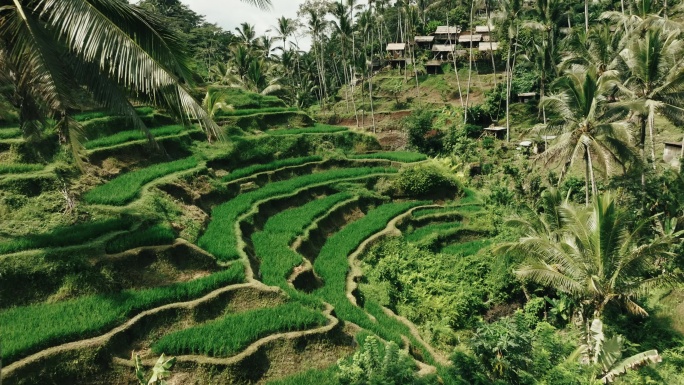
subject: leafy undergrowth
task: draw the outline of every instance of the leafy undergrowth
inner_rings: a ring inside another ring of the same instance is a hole
[[[383,159],[400,162],[406,163],[410,163],[422,161],[427,159],[426,155],[420,153],[404,151],[399,151],[395,152],[382,152],[365,154],[361,154],[351,155],[350,158],[355,159]]]
[[[316,173],[279,182],[271,183],[254,191],[240,195],[233,199],[216,207],[212,210],[211,221],[206,231],[199,241],[198,245],[211,253],[219,259],[226,261],[238,259],[240,255],[237,249],[237,240],[235,230],[235,225],[239,217],[249,211],[254,204],[261,200],[292,193],[299,189],[314,185],[329,183],[338,180],[367,177],[379,174],[395,173],[396,169],[376,167],[369,168],[338,169]]]
[[[262,172],[275,170],[281,168],[291,166],[301,165],[306,163],[322,161],[324,159],[320,156],[308,156],[304,157],[280,159],[266,164],[257,164],[231,171],[230,173],[222,178],[222,182],[228,182]]]
[[[309,309],[296,302],[291,302],[272,308],[262,308],[226,316],[222,318],[166,335],[152,345],[152,350],[158,354],[199,354],[217,357],[224,357],[232,355],[247,347],[250,343],[274,333],[303,330],[325,324],[326,319],[320,311]]]
[[[180,171],[187,170],[198,166],[199,162],[196,157],[192,156],[187,158],[165,163],[158,164],[145,168],[124,174],[104,184],[97,187],[85,194],[84,199],[86,203],[93,204],[101,204],[118,206],[127,204],[136,198],[145,184],[167,175]]]
[[[0,312],[0,337],[3,342],[2,359],[6,362],[11,362],[47,347],[96,335],[102,333],[123,322],[135,314],[168,303],[190,300],[227,285],[244,282],[244,267],[238,263],[225,270],[193,281],[143,290],[128,290],[113,294],[89,296],[57,303],[48,303],[14,308]]]
[[[172,243],[175,239],[176,235],[172,229],[168,225],[157,224],[143,229],[120,235],[106,243],[105,249],[107,253],[119,253],[131,249],[139,247],[147,246],[164,245]]]
[[[132,218],[118,218],[93,222],[88,222],[66,227],[57,228],[48,233],[31,235],[0,243],[0,254],[4,254],[32,249],[62,247],[84,243],[107,233],[117,231],[128,229],[132,224]]]
[[[99,148],[112,146],[136,140],[144,140],[148,138],[144,133],[138,130],[128,130],[119,132],[113,135],[87,141],[84,143],[84,147],[89,150]],[[170,135],[176,135],[188,129],[180,125],[172,125],[149,129],[150,133],[156,138],[162,137]]]
[[[351,193],[343,192],[314,200],[304,205],[283,211],[270,218],[266,223],[263,230],[252,235],[256,254],[261,260],[260,268],[263,282],[268,285],[275,285],[284,286],[288,275],[294,267],[302,263],[302,256],[288,247],[294,240],[299,235],[317,218],[324,214],[336,205],[353,197]]]

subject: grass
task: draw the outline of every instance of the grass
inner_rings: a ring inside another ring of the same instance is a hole
[[[124,174],[92,190],[85,194],[84,199],[86,203],[93,204],[123,205],[135,199],[144,185],[154,180],[175,172],[186,170],[190,169],[198,165],[198,159],[194,157],[190,157],[166,163],[158,164],[145,168]]]
[[[322,161],[320,160],[324,159],[320,156],[306,156],[308,157],[289,158],[277,160],[266,164],[257,164],[234,170],[229,174],[220,179],[224,182],[228,182],[255,174],[261,172],[270,171],[289,166],[294,166],[312,162]]]
[[[52,232],[40,234],[36,234],[0,243],[0,254],[4,254],[33,249],[63,247],[78,244],[82,244],[110,232],[128,229],[132,223],[130,219],[120,218],[84,223],[71,226],[55,228]]]
[[[295,302],[291,302],[272,308],[262,308],[235,314],[194,327],[168,334],[152,345],[153,350],[157,355],[162,353],[175,355],[186,354],[199,354],[217,357],[231,356],[245,348],[251,343],[274,333],[302,330],[325,324],[326,319],[320,312],[306,308]]]
[[[261,108],[241,109],[226,111],[222,110],[215,114],[217,118],[223,117],[240,116],[245,116],[249,115],[269,113],[298,111],[298,107],[269,107],[265,108]]]
[[[317,218],[324,214],[337,204],[352,198],[352,194],[343,192],[312,201],[304,205],[286,210],[271,217],[264,226],[264,230],[253,234],[252,237],[256,254],[261,260],[260,268],[263,282],[268,285],[285,285],[285,280],[295,266],[301,264],[302,256],[288,247],[297,236],[302,234],[306,228]]]
[[[482,239],[468,242],[451,244],[441,249],[442,253],[454,255],[463,257],[473,255],[478,253],[482,249],[487,247],[492,244],[490,239]]]
[[[443,223],[432,224],[418,228],[403,237],[408,241],[414,243],[419,242],[427,237],[435,236],[451,232],[462,227],[461,222],[447,222]]]
[[[117,116],[109,112],[101,110],[97,110],[93,111],[89,111],[77,114],[73,116],[74,120],[80,122],[113,116]],[[134,108],[137,114],[143,116],[152,114],[154,112],[154,108],[146,106]]]
[[[139,130],[128,130],[119,132],[113,135],[91,140],[84,143],[84,147],[89,150],[99,148],[112,146],[136,140],[143,140],[147,139],[146,135]],[[179,134],[187,128],[180,125],[171,125],[150,129],[150,133],[155,137],[160,137]]]
[[[271,107],[285,107],[285,103],[277,97],[269,95],[262,95],[237,88],[225,87],[217,88],[214,89],[221,94],[220,100],[225,102],[237,110],[244,109],[273,108]]]
[[[227,270],[193,281],[145,290],[128,290],[113,294],[88,296],[62,302],[18,307],[0,312],[0,336],[3,342],[2,359],[6,362],[11,362],[48,347],[100,334],[114,327],[139,312],[169,303],[190,300],[227,285],[242,282],[245,278],[242,264],[235,264]]]
[[[385,204],[373,209],[364,217],[347,225],[341,230],[328,238],[314,264],[314,269],[324,282],[324,286],[313,293],[333,305],[338,316],[373,332],[387,340],[393,341],[400,345],[402,344],[401,335],[406,333],[406,327],[391,319],[383,319],[384,322],[373,322],[362,309],[353,305],[346,297],[346,278],[349,267],[347,257],[366,239],[384,228],[391,219],[424,202],[403,202]],[[366,306],[372,309],[377,305],[368,300]],[[382,317],[381,313],[377,313],[376,317]]]
[[[337,132],[346,131],[349,129],[347,127],[327,125],[321,124],[316,124],[312,127],[289,129],[273,129],[266,132],[268,135],[275,136],[289,135],[312,134],[333,133]]]
[[[427,159],[426,155],[420,153],[405,151],[398,151],[394,152],[382,152],[366,154],[358,154],[349,156],[349,158],[354,159],[383,159],[400,162],[407,163],[417,162],[422,161]]]
[[[34,172],[43,170],[45,166],[41,164],[32,164],[17,163],[13,164],[0,164],[0,175],[5,174],[13,174]]]
[[[266,382],[266,385],[309,385],[313,384],[320,385],[338,385],[339,381],[337,375],[337,365],[333,365],[328,368],[320,370],[313,369],[290,376],[283,379],[275,380]]]
[[[211,253],[220,260],[234,260],[240,257],[237,248],[237,239],[235,231],[236,222],[240,216],[248,212],[255,203],[261,200],[281,195],[290,194],[297,190],[308,186],[330,182],[342,179],[366,177],[375,174],[396,172],[396,169],[377,167],[373,168],[363,168],[339,169],[311,174],[279,182],[271,183],[261,188],[248,193],[242,194],[233,199],[214,208],[211,215],[212,219],[206,231],[199,240],[198,245]]]
[[[14,128],[0,128],[0,139],[11,139],[20,137],[22,134],[22,132],[20,128],[16,128],[12,127]]]
[[[120,235],[111,240],[107,243],[105,248],[107,253],[119,253],[131,249],[139,247],[147,246],[164,245],[173,243],[176,237],[175,233],[168,225],[158,224],[153,226],[140,230]]]

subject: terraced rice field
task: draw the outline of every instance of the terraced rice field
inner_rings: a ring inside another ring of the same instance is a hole
[[[235,383],[267,382],[276,384],[324,382],[334,371],[334,363],[354,350],[352,325],[416,352],[416,357],[429,365],[442,365],[429,344],[421,340],[414,326],[374,302],[352,298],[353,253],[375,234],[394,234],[389,222],[413,209],[433,202],[412,200],[392,201],[371,191],[377,179],[393,179],[402,165],[427,159],[421,154],[405,152],[351,155],[343,162],[332,162],[324,168],[308,168],[299,166],[327,161],[323,155],[315,154],[279,158],[269,163],[255,163],[213,170],[205,168],[203,159],[212,158],[199,146],[191,156],[125,172],[83,194],[84,209],[111,215],[118,219],[95,220],[41,234],[4,240],[0,245],[2,254],[97,243],[103,254],[88,256],[88,263],[96,265],[104,261],[130,261],[130,279],[135,279],[136,256],[143,254],[155,261],[159,248],[171,245],[190,226],[199,226],[196,253],[209,253],[216,266],[199,276],[187,276],[177,283],[141,290],[93,287],[91,295],[86,290],[63,287],[54,300],[0,310],[4,382],[11,384],[49,379],[53,375],[29,369],[53,365],[85,349],[101,349],[99,359],[120,367],[133,350],[144,349],[143,362],[150,363],[159,354],[176,355],[187,362],[214,363],[226,369]],[[86,148],[124,145],[143,139],[139,132],[124,131],[87,142]],[[338,132],[347,128],[319,125],[312,127],[273,130],[261,135],[301,135]],[[204,190],[213,199],[202,206],[191,206],[179,192],[188,186]],[[331,351],[315,363],[318,369],[307,371],[306,361],[294,358],[282,364],[282,349],[292,355],[320,354],[321,348]],[[241,365],[263,356],[273,361],[274,368],[261,367],[246,377]],[[278,173],[280,180],[258,185],[250,182],[262,173]],[[180,125],[151,128],[154,135],[173,135],[181,131]],[[295,284],[303,274],[318,284],[305,290]],[[75,366],[98,367],[101,361],[85,358]],[[84,121],[107,118],[96,112],[78,117]],[[167,184],[168,195],[154,188],[161,179]],[[71,381],[89,383],[82,376],[69,374]],[[141,217],[130,216],[130,211],[143,208]],[[38,166],[27,166],[27,172],[38,172]],[[397,167],[372,167],[390,162]],[[412,236],[419,238],[421,229],[415,229]],[[428,216],[440,212],[417,211]],[[183,173],[192,169],[200,170],[194,174]],[[459,252],[469,253],[467,244]],[[156,268],[165,269],[161,261]]]

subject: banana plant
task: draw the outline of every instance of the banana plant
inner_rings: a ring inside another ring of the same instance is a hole
[[[585,334],[585,343],[580,346],[568,359],[573,360],[579,359],[583,364],[593,364],[598,365],[601,370],[601,376],[600,380],[604,383],[610,383],[617,377],[625,373],[629,370],[633,370],[650,363],[657,363],[662,361],[661,357],[655,349],[642,352],[621,360],[622,356],[625,339],[620,335],[616,335],[609,338],[604,334],[602,321],[598,319],[594,319]]]
[[[136,377],[140,385],[167,385],[166,379],[171,375],[171,369],[174,365],[176,361],[176,357],[174,357],[167,359],[164,354],[160,356],[152,369],[152,375],[149,380],[146,380],[146,371],[138,354],[135,354],[134,359]]]

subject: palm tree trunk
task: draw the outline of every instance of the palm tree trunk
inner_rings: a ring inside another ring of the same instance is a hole
[[[652,166],[655,171],[656,167],[655,147],[654,132],[654,115],[655,113],[652,109],[649,114],[649,120],[648,118],[649,128],[649,132],[651,144],[651,156]]]
[[[512,84],[513,71],[515,64],[515,59],[517,55],[517,43],[519,28],[516,24],[515,44],[513,58],[513,63],[511,63],[511,46],[513,46],[513,38],[509,39],[509,45],[507,63],[507,85],[506,100],[506,141],[510,143],[510,104]]]
[[[372,85],[373,75],[373,57],[374,49],[373,51],[374,46],[373,41],[373,28],[371,28],[370,42],[371,46],[370,59],[371,65],[370,63],[369,86],[369,96],[371,112],[372,123],[372,127],[373,133],[376,133],[376,128],[374,116],[374,108],[372,91],[373,83]],[[371,7],[371,17],[373,16]]]
[[[465,107],[462,95],[462,90],[458,71],[456,59],[455,52],[452,52],[452,55],[453,65],[456,77],[458,90],[459,94],[459,100],[464,111],[465,111]],[[449,16],[447,12],[447,33],[449,46],[452,46],[451,35],[449,32]]]
[[[588,4],[588,0],[586,0],[584,1],[585,9],[585,33],[588,34],[589,27],[588,25],[589,19]]]
[[[591,154],[589,146],[585,146],[586,150],[587,159],[587,163],[590,175],[591,184],[592,190],[592,197],[595,198],[597,194],[597,190],[594,172],[593,168],[593,164],[591,156]]]
[[[467,88],[466,93],[466,99],[464,111],[464,124],[467,123],[467,118],[468,114],[467,113],[469,102],[469,95],[471,83],[472,75],[473,56],[472,39],[474,4],[475,0],[471,0],[470,21],[470,42],[469,53],[470,51],[469,58],[469,72]]]
[[[494,55],[494,51],[492,48],[492,44],[490,40],[489,45],[490,43],[490,51],[492,64],[492,68],[494,77],[494,89],[498,88],[497,87],[496,66]],[[489,1],[485,1],[486,13],[488,32],[491,41],[491,32],[490,18]],[[497,115],[497,119],[498,121],[498,117]]]

